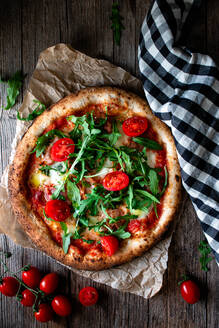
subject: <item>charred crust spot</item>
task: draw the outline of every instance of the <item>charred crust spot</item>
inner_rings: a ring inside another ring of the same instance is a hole
[[[175,175],[176,181],[179,182],[180,181],[180,177],[177,175]]]

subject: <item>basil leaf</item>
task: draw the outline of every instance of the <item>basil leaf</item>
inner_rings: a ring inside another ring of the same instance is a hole
[[[8,81],[2,81],[0,78],[0,82],[2,83],[6,83],[8,84],[7,93],[7,103],[6,107],[3,108],[6,110],[8,110],[13,107],[20,92],[19,89],[21,88],[24,78],[23,73],[22,75],[21,71],[17,71]]]
[[[81,199],[80,192],[80,191],[76,184],[69,180],[67,182],[67,194],[69,199],[72,203],[73,207],[78,207]]]
[[[24,121],[29,121],[34,120],[37,116],[41,115],[45,110],[46,108],[47,107],[38,100],[33,100],[34,103],[38,104],[36,108],[33,110],[34,111],[27,116],[29,117],[23,118],[21,117],[19,112],[17,112],[17,119]]]
[[[160,201],[154,196],[148,192],[144,190],[135,190],[136,193],[137,191],[137,193],[142,195],[152,200],[156,203],[160,203]]]
[[[149,176],[148,174],[149,180],[149,186],[152,193],[152,194],[156,195],[158,192],[158,184],[159,182],[157,174],[155,170],[151,169],[149,172]]]
[[[140,137],[136,137],[132,139],[134,140],[133,141],[142,145],[146,147],[147,148],[155,150],[162,150],[162,146],[160,145],[155,141],[147,138]]]

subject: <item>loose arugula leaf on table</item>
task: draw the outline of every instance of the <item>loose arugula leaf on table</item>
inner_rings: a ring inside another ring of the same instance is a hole
[[[37,104],[37,106],[33,111],[33,112],[28,115],[28,117],[24,118],[26,117],[21,117],[19,112],[17,112],[17,118],[20,120],[25,121],[29,121],[33,120],[38,116],[42,114],[46,109],[46,106],[43,104],[38,100],[33,100],[33,102]]]
[[[7,93],[7,103],[6,107],[3,108],[6,110],[8,110],[13,107],[20,92],[19,89],[21,88],[24,78],[23,73],[22,75],[21,71],[17,71],[8,81],[4,81],[0,79],[0,83],[6,83],[8,84]]]
[[[149,149],[158,150],[162,150],[162,146],[155,141],[147,138],[139,137],[135,137],[134,139],[133,137],[133,141],[144,146]]]
[[[36,153],[36,157],[39,157],[44,151],[49,144],[53,139],[56,135],[57,136],[61,138],[63,138],[67,136],[62,132],[59,130],[54,129],[47,132],[47,133],[37,138],[36,146],[31,153],[37,152]]]
[[[112,28],[114,34],[114,38],[117,45],[120,45],[120,42],[122,29],[124,29],[122,22],[123,17],[120,15],[119,10],[119,4],[117,3],[113,3],[112,8],[112,16],[110,18],[112,22],[111,28]]]
[[[206,272],[209,271],[207,264],[214,258],[208,256],[211,252],[211,250],[207,242],[205,241],[201,241],[199,245],[198,250],[199,250],[201,255],[200,259],[201,269]]]

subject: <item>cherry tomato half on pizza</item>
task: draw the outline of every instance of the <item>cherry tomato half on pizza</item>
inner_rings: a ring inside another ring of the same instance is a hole
[[[109,173],[104,177],[103,182],[103,186],[106,190],[113,191],[117,191],[121,190],[125,188],[129,185],[129,178],[127,174],[121,171],[117,171]]]
[[[130,118],[129,118],[123,122],[122,127],[124,133],[128,136],[132,137],[136,137],[142,134],[147,130],[148,124],[147,120],[145,117],[135,116]]]
[[[45,207],[45,212],[48,217],[56,221],[63,221],[67,219],[70,216],[71,212],[70,207],[67,202],[66,202],[62,200],[54,199],[56,200],[52,200],[48,201]]]
[[[50,154],[52,160],[60,162],[68,159],[70,154],[73,153],[74,153],[75,147],[73,140],[69,138],[61,138],[54,143],[51,149]]]
[[[102,247],[105,252],[108,256],[112,256],[118,249],[119,248],[119,244],[118,239],[114,236],[104,236],[100,238],[101,244]]]

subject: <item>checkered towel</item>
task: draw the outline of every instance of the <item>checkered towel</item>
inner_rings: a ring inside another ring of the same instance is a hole
[[[209,56],[195,53],[184,47],[176,46],[180,34],[189,12],[200,4],[200,0],[155,0],[143,23],[140,37],[139,52],[139,66],[147,99],[153,112],[170,127],[175,140],[182,175],[183,185],[190,196],[206,237],[215,255],[216,260],[219,265],[219,208],[218,204],[219,196],[219,145],[218,129],[219,125],[217,120],[219,116],[219,72],[214,62]]]

